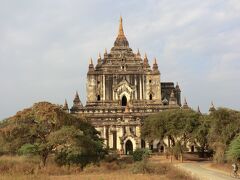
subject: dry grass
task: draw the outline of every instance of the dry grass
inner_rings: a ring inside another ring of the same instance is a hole
[[[16,179],[15,176],[19,179],[45,179],[49,176],[54,175],[66,175],[79,173],[80,169],[77,167],[71,167],[70,169],[67,167],[60,167],[58,166],[50,160],[47,165],[46,167],[40,167],[40,160],[36,157],[13,156],[1,156],[0,159],[0,180],[3,179]]]
[[[190,179],[187,174],[173,167],[172,165],[163,163],[149,162],[146,165],[149,171],[141,171],[133,173],[133,169],[136,168],[137,163],[132,163],[129,159],[125,160],[121,160],[110,162],[102,162],[98,165],[89,164],[82,172],[78,167],[74,166],[70,167],[60,167],[55,164],[51,157],[48,162],[46,167],[42,168],[39,167],[40,161],[39,159],[35,157],[11,156],[0,156],[0,180],[7,180],[18,179],[22,180],[29,179],[65,179],[102,180],[139,180],[178,179]]]
[[[55,180],[56,179],[70,180],[68,179],[75,180],[160,180],[167,180],[169,179],[163,176],[155,175],[137,174],[126,174],[116,173],[112,173],[106,174],[100,173],[98,174],[81,174],[73,176],[72,175],[68,176],[63,176],[59,177],[57,176],[53,176],[49,179]]]

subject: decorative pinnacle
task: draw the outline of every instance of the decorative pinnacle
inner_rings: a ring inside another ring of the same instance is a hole
[[[107,54],[107,49],[105,47],[105,51],[104,54]]]
[[[157,61],[155,56],[154,60],[154,64],[157,64]]]
[[[122,16],[120,16],[120,21],[119,28],[118,37],[125,37],[123,29],[122,20]]]
[[[215,108],[212,100],[211,103],[209,110],[211,112],[215,111]]]
[[[198,105],[197,112],[201,114],[200,107]]]
[[[76,91],[75,98],[78,99],[79,99],[78,91]]]
[[[93,64],[92,57],[91,57],[89,61],[89,65]]]
[[[144,58],[147,59],[147,54],[145,52]]]
[[[211,101],[211,106],[214,107],[213,101]]]
[[[66,98],[64,104],[63,109],[65,110],[69,110],[67,101]]]
[[[139,49],[138,48],[137,55],[140,56],[141,56]]]
[[[184,101],[184,105],[187,105],[187,101],[185,96]]]
[[[101,55],[99,51],[98,58],[99,59],[101,59]]]

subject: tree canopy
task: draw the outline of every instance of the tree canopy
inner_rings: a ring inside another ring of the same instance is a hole
[[[150,141],[157,139],[170,138],[173,144],[174,145],[177,140],[177,139],[186,142],[186,141],[191,139],[192,138],[192,134],[196,131],[196,127],[200,126],[199,119],[200,115],[197,113],[191,110],[168,110],[152,115],[151,115],[145,120],[143,125],[142,128],[142,137]]]
[[[0,135],[5,148],[1,151],[14,154],[16,153],[29,154],[33,153],[40,155],[43,163],[45,165],[48,156],[52,153],[58,155],[63,152],[72,158],[64,159],[66,163],[75,163],[84,165],[91,161],[98,159],[104,154],[103,143],[99,137],[98,133],[92,125],[80,118],[64,112],[60,106],[52,104],[48,102],[41,102],[35,104],[31,107],[17,113],[0,124]],[[84,158],[84,162],[80,160]]]

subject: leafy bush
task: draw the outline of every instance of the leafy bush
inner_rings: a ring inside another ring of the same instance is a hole
[[[36,155],[38,152],[38,148],[37,144],[25,144],[22,146],[21,147],[18,151],[19,154],[22,155]]]
[[[149,157],[150,153],[148,149],[142,149],[138,148],[133,152],[132,156],[133,154],[133,160],[136,161],[142,161],[144,159]]]
[[[228,150],[226,154],[227,154],[227,159],[231,161],[236,161],[240,159],[240,136],[239,136],[233,140],[230,144]]]
[[[113,152],[109,152],[109,154],[105,156],[105,159],[103,159],[107,162],[112,162],[118,160],[119,156],[114,150]]]

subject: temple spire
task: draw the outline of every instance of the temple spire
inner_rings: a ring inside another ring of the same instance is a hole
[[[182,107],[184,109],[189,109],[189,107],[185,96],[184,101],[184,103]]]
[[[95,70],[94,69],[94,67],[92,58],[90,58],[89,63],[89,71]]]
[[[138,49],[137,53],[137,57],[141,57],[141,55],[139,49]]]
[[[79,97],[79,95],[77,91],[76,92],[73,102],[73,105],[70,111],[73,113],[74,113],[80,110],[83,106]]]
[[[120,48],[118,47],[123,48],[128,48],[129,46],[129,44],[125,36],[123,28],[122,18],[120,15],[120,21],[119,26],[118,35],[114,43],[114,46]]]
[[[172,90],[170,96],[169,101],[169,105],[173,105],[173,106],[177,105],[177,99],[176,101],[174,90]]]
[[[197,113],[201,114],[200,107],[198,105],[197,109]]]
[[[155,56],[154,60],[154,64],[157,64],[157,61]]]
[[[144,68],[150,68],[150,66],[148,62],[147,54],[145,52],[143,63]]]
[[[90,58],[89,61],[89,65],[92,65],[93,63],[92,58]]]
[[[211,103],[209,110],[210,113],[216,110],[214,105],[212,100]]]
[[[119,27],[118,37],[125,37],[122,23],[122,16],[120,16],[120,20]]]
[[[69,111],[67,100],[65,98],[64,107],[63,105],[63,110],[68,113]]]
[[[160,70],[159,72],[157,61],[155,57],[154,60],[153,67],[153,71],[156,75],[156,73],[159,74],[160,74]]]

